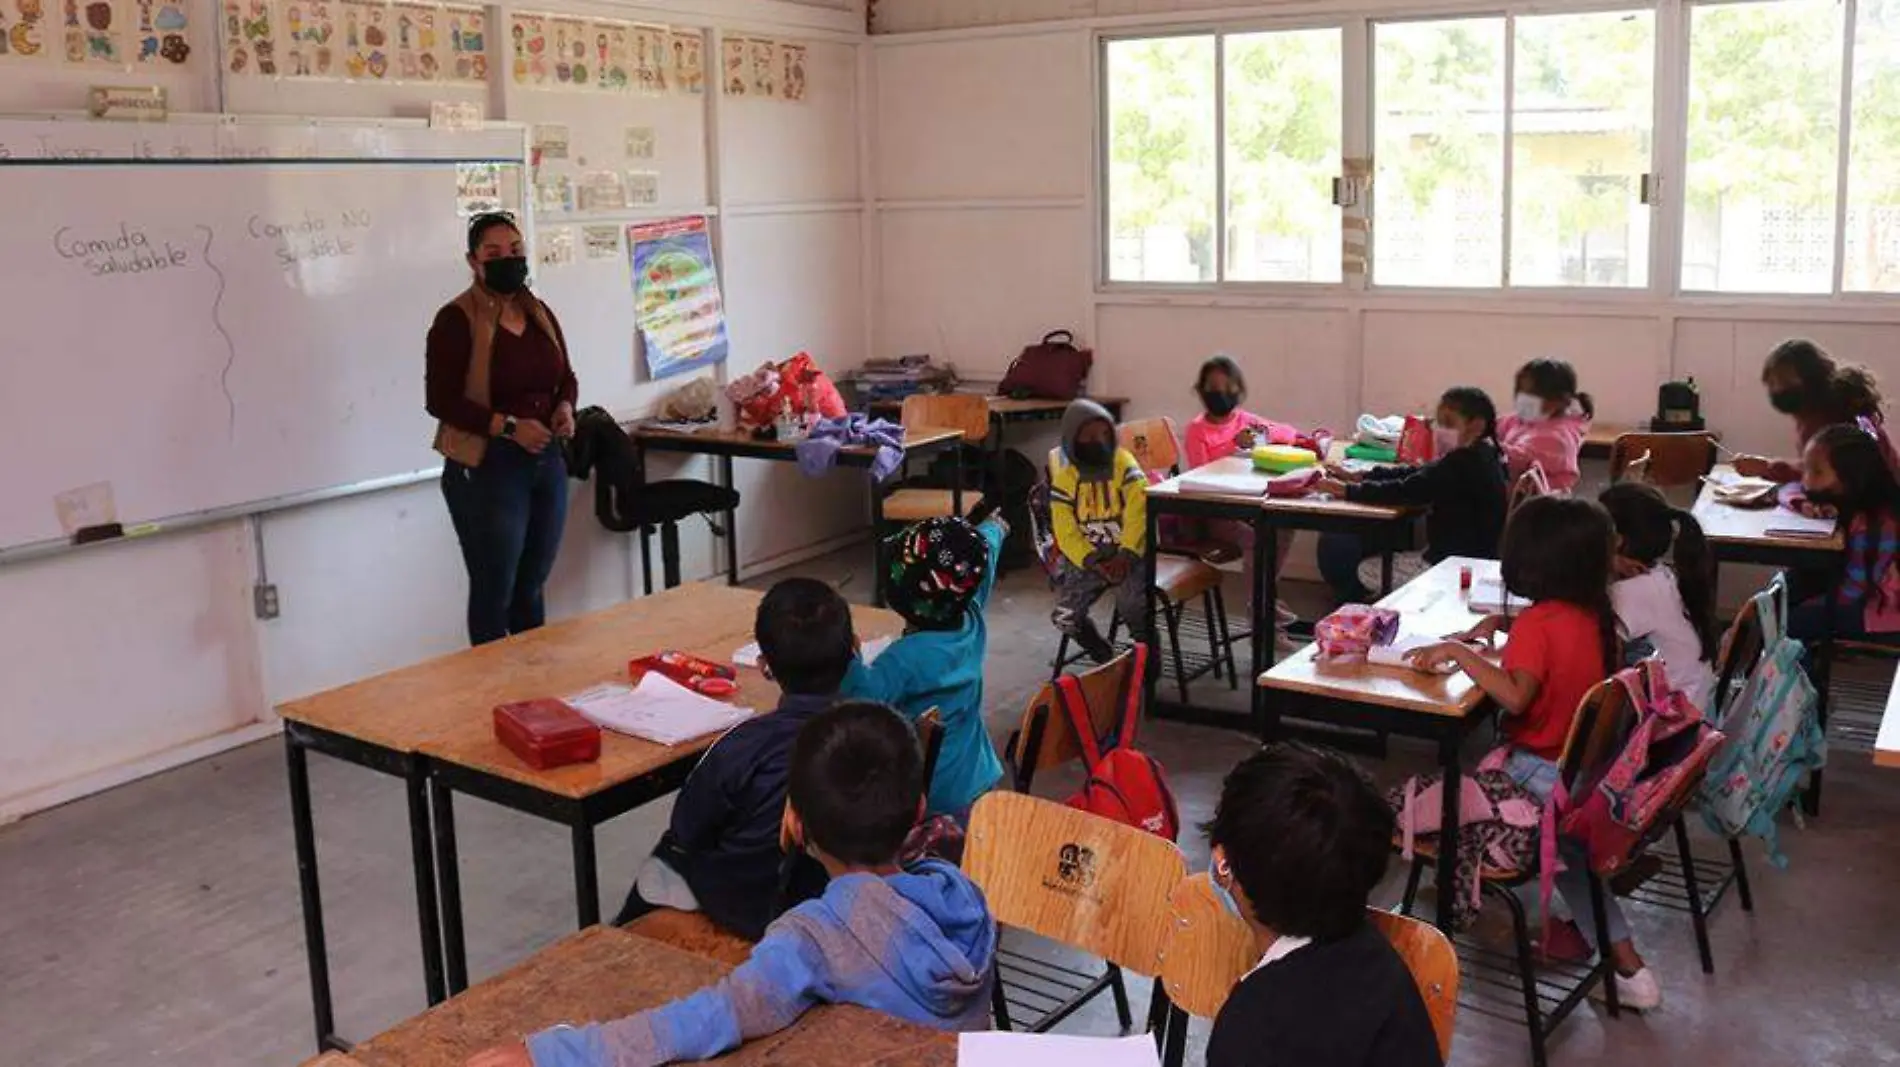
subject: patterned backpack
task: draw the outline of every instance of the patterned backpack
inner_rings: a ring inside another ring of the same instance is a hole
[[[1703,821],[1713,832],[1731,838],[1748,835],[1763,839],[1771,864],[1784,868],[1788,861],[1778,848],[1777,817],[1787,808],[1807,775],[1824,767],[1827,743],[1818,721],[1818,695],[1802,666],[1803,646],[1785,634],[1786,587],[1779,575],[1752,600],[1762,628],[1762,652],[1744,683],[1723,709],[1723,728],[1730,741],[1713,758],[1698,798]]]
[[[1449,896],[1452,929],[1464,930],[1481,909],[1483,871],[1527,871],[1537,862],[1541,815],[1539,802],[1502,769],[1505,749],[1494,750],[1475,771],[1461,776],[1456,864],[1456,887],[1438,889]],[[1411,778],[1388,794],[1388,804],[1393,808],[1400,833],[1402,859],[1413,862],[1420,842],[1435,850],[1442,846],[1442,775],[1435,773]]]

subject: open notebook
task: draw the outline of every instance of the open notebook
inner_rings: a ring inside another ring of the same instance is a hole
[[[754,714],[752,708],[735,706],[700,695],[657,672],[647,672],[634,687],[615,683],[605,684],[566,698],[566,702],[590,721],[603,728],[670,746],[726,730]]]

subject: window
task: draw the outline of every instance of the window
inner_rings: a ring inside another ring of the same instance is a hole
[[[1341,221],[1330,191],[1341,165],[1341,30],[1323,29],[1106,41],[1104,48],[1107,279],[1114,282],[1170,283],[1255,282],[1339,282],[1341,275]]]
[[[1647,285],[1648,210],[1641,200],[1652,147],[1654,20],[1651,12],[1604,13],[1383,23],[1374,28],[1374,281],[1384,285],[1638,287]]]

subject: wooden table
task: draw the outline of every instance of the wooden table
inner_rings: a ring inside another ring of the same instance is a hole
[[[1272,665],[1275,653],[1278,536],[1280,530],[1351,534],[1390,541],[1395,551],[1409,545],[1418,510],[1369,505],[1317,497],[1283,498],[1206,492],[1182,487],[1182,478],[1201,472],[1233,475],[1253,470],[1249,456],[1230,456],[1147,489],[1147,550],[1149,574],[1153,574],[1159,539],[1159,519],[1165,515],[1212,520],[1232,520],[1250,523],[1254,530],[1251,647],[1252,673],[1257,674]],[[1157,694],[1158,673],[1149,674],[1149,706],[1161,717],[1213,725],[1235,726],[1233,713],[1159,701]],[[1383,583],[1389,592],[1391,581],[1391,552],[1385,553]]]
[[[732,461],[735,457],[796,463],[796,444],[757,439],[738,429],[711,429],[695,432],[641,425],[631,431],[644,471],[646,451],[707,455],[718,459],[720,483],[733,489]],[[907,462],[912,455],[926,458],[948,450],[954,461],[953,500],[958,514],[962,514],[962,472],[961,432],[953,429],[908,428],[904,444]],[[873,579],[872,588],[873,603],[882,606],[882,586],[877,565],[880,560],[883,492],[873,481],[869,490],[872,512]],[[727,584],[737,584],[736,511],[725,512]],[[835,460],[839,466],[868,470],[878,454],[874,447],[841,448]]]
[[[365,1067],[461,1067],[468,1056],[489,1046],[519,1039],[556,1024],[610,1021],[663,1005],[713,983],[731,970],[727,965],[610,927],[596,927],[574,934],[511,969],[362,1044],[353,1053]],[[814,1008],[788,1030],[747,1043],[716,1062],[737,1065],[831,1065],[847,1057],[857,1067],[954,1067],[957,1047],[956,1037],[854,1006],[833,1005]]]
[[[1496,706],[1466,674],[1432,675],[1397,667],[1321,661],[1316,646],[1308,646],[1259,677],[1261,736],[1270,738],[1279,732],[1282,719],[1293,718],[1434,740],[1444,776],[1441,840],[1456,841],[1461,768],[1458,757],[1465,741],[1490,715]],[[1403,635],[1441,636],[1467,630],[1484,616],[1468,608],[1460,571],[1469,566],[1475,580],[1498,578],[1498,562],[1451,557],[1378,602],[1402,615]],[[1457,849],[1441,849],[1437,861],[1438,924],[1449,933]]]
[[[1719,562],[1745,563],[1794,568],[1833,567],[1844,551],[1844,541],[1839,531],[1825,539],[1778,536],[1770,533],[1778,524],[1785,525],[1797,516],[1785,508],[1744,509],[1715,501],[1713,485],[1704,484],[1692,511],[1709,541],[1712,553]],[[1716,467],[1711,478],[1733,476],[1733,467],[1725,465]]]
[[[989,401],[990,420],[999,440],[1005,426],[1016,424],[1059,420],[1067,409],[1070,401],[1035,398],[1014,398],[1006,396],[990,396]],[[868,413],[895,420],[901,415],[903,403],[900,399],[875,400],[865,406]],[[1098,397],[1082,397],[1104,407],[1117,422],[1121,421],[1128,397]]]
[[[307,1061],[300,1067],[369,1067],[361,1061],[343,1053],[335,1051],[324,1053],[313,1059]]]
[[[1629,434],[1645,434],[1654,432],[1646,425],[1626,425],[1594,423],[1586,433],[1580,449],[1580,457],[1594,459],[1610,459],[1615,442],[1619,437]],[[1719,441],[1722,434],[1712,429],[1675,431],[1675,432],[1704,434]]]
[[[583,928],[600,921],[593,827],[678,788],[713,737],[669,748],[607,731],[599,761],[539,771],[529,767],[494,740],[491,709],[502,703],[537,697],[569,695],[601,682],[625,678],[629,659],[666,648],[725,661],[752,638],[759,593],[711,583],[694,583],[477,648],[469,649],[284,705],[293,815],[319,1047],[340,1046],[334,1031],[305,752],[313,749],[403,778],[410,788],[410,824],[427,988],[432,1004],[467,986],[452,800],[457,790],[567,825],[572,835],[578,917]],[[742,668],[736,702],[764,711],[777,706],[778,689],[759,672]],[[903,622],[892,613],[854,606],[857,633],[865,640],[900,632]]]

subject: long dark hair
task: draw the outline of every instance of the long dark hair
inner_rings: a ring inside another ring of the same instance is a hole
[[[1857,519],[1865,519],[1873,528],[1874,535],[1865,539],[1860,566],[1870,583],[1877,583],[1881,577],[1874,573],[1881,539],[1879,526],[1893,521],[1900,508],[1900,488],[1878,440],[1857,424],[1844,423],[1827,426],[1814,437],[1813,446],[1824,450],[1840,484],[1840,519],[1844,530]]]
[[[1605,678],[1620,660],[1616,618],[1610,595],[1615,529],[1608,512],[1598,504],[1582,499],[1542,496],[1527,501],[1509,518],[1500,547],[1501,574],[1508,591],[1533,602],[1551,600],[1569,603],[1592,613],[1597,618]]]
[[[1498,419],[1494,403],[1482,389],[1470,386],[1457,386],[1446,390],[1439,399],[1439,404],[1456,412],[1464,418],[1478,420],[1483,424],[1481,439],[1489,440],[1495,448],[1499,447],[1496,429]]]
[[[1704,532],[1691,513],[1672,506],[1656,488],[1638,483],[1626,482],[1612,486],[1599,495],[1599,502],[1607,510],[1622,541],[1621,555],[1651,567],[1673,549],[1672,566],[1685,611],[1698,637],[1702,659],[1713,660],[1716,650],[1714,618],[1715,566]]]
[[[1883,421],[1883,398],[1874,376],[1863,366],[1841,364],[1813,342],[1805,339],[1791,339],[1777,346],[1764,361],[1762,376],[1764,384],[1778,372],[1789,373],[1799,382],[1805,407],[1832,421],[1847,422],[1860,417]]]
[[[1573,366],[1566,361],[1550,358],[1538,358],[1525,363],[1517,372],[1516,381],[1528,385],[1524,391],[1545,400],[1567,402],[1574,399],[1587,416],[1594,418],[1595,412],[1593,398],[1587,393],[1579,391],[1578,377]]]

